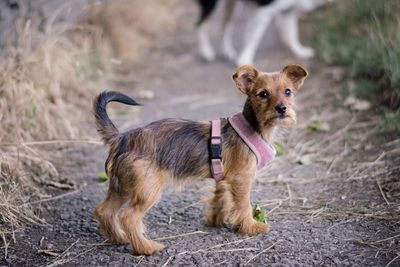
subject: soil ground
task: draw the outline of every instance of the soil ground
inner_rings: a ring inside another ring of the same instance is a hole
[[[296,128],[279,130],[278,140],[283,146],[283,155],[276,158],[266,171],[256,177],[252,191],[252,203],[258,203],[266,209],[271,232],[253,237],[242,236],[235,232],[234,227],[214,228],[207,226],[203,214],[203,200],[213,189],[214,181],[210,179],[191,183],[178,190],[170,187],[165,190],[161,201],[145,217],[148,237],[162,239],[167,248],[150,257],[132,255],[128,245],[111,245],[104,243],[105,239],[92,217],[92,211],[105,196],[108,184],[99,182],[96,174],[103,170],[107,152],[106,147],[87,144],[61,146],[51,155],[63,176],[75,182],[80,187],[76,191],[62,192],[59,199],[41,203],[42,216],[48,225],[27,227],[16,233],[15,240],[8,249],[9,258],[0,263],[11,266],[276,266],[384,266],[390,262],[391,266],[400,266],[400,246],[399,173],[399,138],[387,142],[387,137],[376,135],[376,117],[370,113],[354,113],[344,108],[340,102],[341,86],[334,83],[336,69],[329,69],[314,62],[301,62],[279,43],[275,30],[270,28],[257,54],[256,66],[265,71],[275,71],[290,63],[302,63],[310,69],[310,77],[296,97],[298,105],[298,124]],[[245,98],[234,86],[230,78],[235,68],[232,64],[222,59],[207,64],[197,56],[196,37],[192,25],[183,25],[174,36],[165,39],[164,43],[135,68],[109,83],[109,88],[126,92],[144,105],[139,108],[111,104],[110,115],[121,130],[143,125],[157,119],[175,117],[197,120],[208,120],[233,114],[240,111]],[[327,132],[311,132],[304,127],[313,120],[326,121],[332,128]],[[182,21],[192,21],[197,14],[195,8],[191,5],[182,12]],[[94,125],[89,125],[89,133],[95,136]]]

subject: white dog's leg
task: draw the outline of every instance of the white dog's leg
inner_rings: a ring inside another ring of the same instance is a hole
[[[214,49],[211,44],[209,33],[209,28],[208,30],[210,19],[208,19],[204,21],[199,25],[198,32],[199,50],[201,55],[205,60],[210,61],[211,61],[215,60],[216,56]]]
[[[225,0],[225,3],[222,30],[223,30],[222,49],[224,56],[228,59],[232,61],[236,60],[236,52],[233,45],[233,31],[232,14],[233,16],[236,0]]]
[[[262,7],[257,10],[253,18],[249,20],[248,24],[246,27],[247,32],[245,34],[246,37],[243,50],[242,50],[236,63],[239,66],[246,64],[254,64],[254,57],[257,49],[265,31],[270,22],[273,15],[273,10],[268,6],[266,7]]]
[[[315,53],[312,48],[303,46],[300,42],[299,37],[298,20],[298,16],[297,11],[293,10],[287,13],[282,13],[277,16],[275,20],[278,29],[283,43],[286,44],[297,57],[305,59],[308,59],[313,57]]]
[[[243,49],[241,52],[237,61],[237,65],[249,64],[253,64],[255,54],[261,40],[266,29],[273,18],[282,11],[287,9],[295,5],[299,0],[278,0],[280,1],[275,1],[270,4],[266,6],[259,7],[256,11],[253,17],[248,22],[244,35],[245,39],[244,42],[245,44]]]
[[[302,0],[296,2],[297,6],[298,9],[305,12],[309,12],[312,11],[320,6],[321,6],[328,3],[334,1],[332,0]]]

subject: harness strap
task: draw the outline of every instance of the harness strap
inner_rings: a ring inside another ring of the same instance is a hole
[[[245,118],[242,113],[238,113],[228,119],[231,125],[237,133],[252,151],[255,155],[257,159],[257,170],[261,170],[274,158],[276,153],[275,148],[271,144],[264,140],[262,136],[254,130],[254,129]]]
[[[221,127],[221,123],[220,119],[216,119],[218,120],[212,120],[211,123],[211,135],[210,146],[211,166],[211,170],[213,178],[218,182],[224,178],[223,174],[224,170],[222,160],[222,148]]]

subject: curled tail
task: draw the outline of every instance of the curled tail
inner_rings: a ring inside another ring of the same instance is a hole
[[[108,116],[106,109],[106,105],[110,102],[114,101],[129,105],[140,105],[136,101],[129,97],[121,93],[113,91],[104,91],[99,94],[95,100],[94,99],[93,106],[94,112],[97,129],[105,143],[109,143],[118,136],[119,132]]]

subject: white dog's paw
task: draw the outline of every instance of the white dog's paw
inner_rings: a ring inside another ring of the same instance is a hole
[[[230,61],[235,62],[237,55],[236,51],[231,43],[228,43],[224,42],[222,48],[223,55],[226,59]]]
[[[227,48],[229,47],[224,47],[223,50],[223,54],[226,59],[230,61],[235,62],[236,58],[237,58],[237,54],[235,50],[231,47]]]
[[[314,57],[315,55],[315,50],[309,47],[299,47],[295,52],[296,56],[303,59],[310,59]]]
[[[211,46],[200,46],[199,52],[203,59],[204,59],[209,62],[214,61],[216,58],[216,54],[214,50]]]

